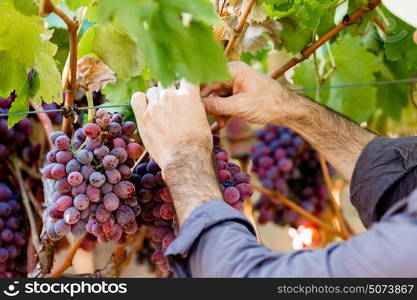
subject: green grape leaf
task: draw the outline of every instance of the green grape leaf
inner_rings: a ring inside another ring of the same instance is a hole
[[[40,49],[36,52],[34,69],[36,70],[39,78],[39,87],[33,97],[33,100],[38,103],[44,102],[49,103],[53,102],[60,103],[62,102],[62,98],[61,77],[57,66],[55,61],[53,57],[56,53],[57,49],[57,46],[47,41],[43,41]]]
[[[32,67],[35,61],[35,53],[41,46],[41,37],[45,37],[50,35],[50,32],[43,26],[43,22],[41,18],[37,16],[28,16],[23,14],[14,7],[12,0],[2,0],[0,3],[0,15],[2,19],[0,25],[0,51],[8,51],[12,58],[30,67]]]
[[[147,63],[155,77],[167,86],[177,78],[183,77],[194,83],[204,83],[223,80],[229,78],[226,62],[222,49],[213,36],[210,26],[216,24],[219,19],[215,12],[214,7],[209,0],[196,0],[192,1],[182,0],[175,1],[163,0],[146,0],[142,1],[126,0],[121,6],[119,1],[111,0],[102,0],[98,7],[99,21],[109,21],[115,18],[122,25],[124,29],[140,46]]]
[[[411,70],[417,69],[417,45],[413,39],[413,34],[415,31],[415,29],[390,13],[386,9],[384,11],[389,18],[391,23],[388,29],[387,35],[383,38],[384,42],[384,46],[386,55],[388,59],[393,61],[401,59],[407,61],[408,68]]]
[[[27,75],[26,67],[21,63],[17,61],[10,57],[9,53],[0,50],[0,97],[7,98],[10,93],[17,88],[22,86],[24,82]]]
[[[283,28],[281,32],[282,42],[282,47],[288,52],[293,53],[297,53],[301,51],[307,45],[311,42],[312,34],[311,30],[304,29],[298,26],[296,22],[290,18],[285,18],[278,21],[282,24]]]
[[[23,84],[17,92],[17,98],[13,101],[9,110],[9,113],[24,112],[29,111],[29,100],[37,91],[39,87],[39,78],[35,71],[32,80],[27,76]],[[14,126],[18,122],[26,117],[26,114],[20,114],[16,115],[8,115],[8,127],[10,128]]]
[[[34,1],[22,0],[13,0],[15,8],[24,14],[27,15],[37,15],[38,13],[38,8],[35,4]]]
[[[139,75],[144,67],[143,57],[141,51],[136,42],[132,40],[128,34],[124,33],[118,25],[114,23],[109,23],[105,24],[102,24],[91,27],[83,36],[80,42],[79,50],[79,58],[89,53],[93,53],[100,57],[117,75],[121,79],[127,80],[131,77]]]
[[[303,62],[295,68],[294,74],[292,78],[296,86],[300,88],[305,88],[316,87],[317,83],[317,76],[314,64],[313,59],[311,56],[309,59]],[[305,95],[310,98],[314,99],[316,94],[315,91],[309,91],[302,93]]]
[[[341,40],[337,42],[332,49],[333,56],[336,64],[336,68],[331,76],[329,84],[336,85],[354,83],[371,82],[375,81],[375,77],[374,73],[381,71],[380,59],[372,53],[367,51],[360,43],[358,38],[347,35]],[[343,88],[331,89],[327,105],[332,108],[344,114],[358,122],[366,121],[370,117],[376,106],[376,87],[353,87],[351,88]]]
[[[120,79],[114,84],[109,84],[101,91],[106,97],[110,103],[115,104],[122,104],[129,103],[132,95],[136,92],[141,91],[143,92],[147,90],[146,82],[142,76],[138,76],[132,78],[128,81]]]
[[[65,0],[66,5],[67,5],[70,10],[75,10],[79,8],[80,7],[85,6],[89,6],[95,1],[93,0]]]

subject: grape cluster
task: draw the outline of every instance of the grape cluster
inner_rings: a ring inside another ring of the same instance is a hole
[[[30,122],[28,118],[25,118],[20,121],[11,128],[9,130],[7,119],[6,117],[0,117],[0,159],[4,159],[15,149],[22,149],[28,142],[27,138],[32,134],[32,127]],[[0,113],[8,113],[11,104],[17,96],[13,91],[8,98],[0,98]]]
[[[270,189],[290,198],[307,211],[316,215],[320,215],[325,207],[328,195],[321,171],[318,153],[298,135],[290,129],[281,126],[269,125],[264,128],[257,131],[256,136],[259,142],[252,147],[251,158],[253,164],[252,171],[256,173],[264,188]],[[263,195],[262,195],[257,203],[255,207],[260,213],[258,220],[261,225],[271,221],[279,225],[290,225],[296,227],[305,221],[302,217],[292,210]],[[333,174],[334,170],[329,166],[330,173]]]
[[[160,168],[154,160],[139,164],[135,169],[131,179],[136,188],[138,201],[140,202],[142,210],[138,218],[138,222],[150,226],[151,243],[154,249],[152,256],[152,261],[164,271],[168,270],[166,261],[164,255],[165,251],[178,235],[178,222],[173,203],[170,193],[164,181]],[[218,136],[213,136],[214,147],[213,152],[216,162],[217,175],[224,198],[227,203],[239,211],[243,210],[243,201],[248,198],[253,194],[253,190],[249,184],[250,178],[248,174],[241,172],[240,167],[233,163],[228,161],[228,154],[219,145],[220,140]]]
[[[0,185],[0,278],[5,278],[26,277],[26,253],[27,237],[23,222],[21,202],[16,193],[12,189],[9,184],[5,182],[1,182]]]
[[[48,234],[51,240],[59,240],[70,232],[76,237],[81,237],[87,232],[97,237],[98,242],[123,242],[126,234],[131,234],[137,231],[138,225],[134,218],[142,212],[135,195],[135,186],[129,180],[132,174],[131,169],[134,165],[135,161],[143,153],[143,148],[138,144],[130,140],[136,129],[136,125],[131,121],[123,122],[123,117],[120,113],[111,114],[104,110],[100,109],[95,112],[95,122],[87,124],[75,131],[72,140],[63,132],[53,132],[50,137],[55,147],[46,155],[47,164],[42,171],[43,175],[47,178],[55,180],[55,192],[53,196],[54,203],[47,208],[50,217],[54,220],[47,229]]]

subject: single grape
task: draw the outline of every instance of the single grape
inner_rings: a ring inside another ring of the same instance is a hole
[[[61,239],[62,237],[57,234],[54,230],[54,225],[52,222],[47,228],[47,233],[49,238],[53,241],[57,241]]]
[[[169,232],[163,237],[162,241],[162,245],[164,249],[167,249],[171,243],[175,240],[176,236],[175,236],[174,232]]]
[[[84,180],[88,180],[91,175],[91,174],[95,172],[95,168],[92,165],[88,164],[87,165],[83,165],[80,169],[80,172],[83,176]]]
[[[73,154],[69,151],[58,151],[56,155],[56,161],[59,163],[65,164],[71,160],[73,159]]]
[[[55,182],[55,190],[59,192],[64,194],[70,192],[72,188],[72,187],[68,182],[66,178],[65,177],[60,179]]]
[[[72,187],[71,191],[71,195],[74,197],[81,194],[86,194],[87,184],[84,180],[80,185],[73,187]]]
[[[226,162],[228,161],[228,156],[227,152],[223,151],[218,153],[215,155],[216,160],[222,160]]]
[[[123,232],[123,229],[119,224],[115,223],[112,229],[109,233],[106,234],[107,239],[110,241],[116,242],[119,241],[122,236]]]
[[[108,129],[110,136],[115,137],[116,137],[120,136],[122,132],[122,128],[120,124],[116,122],[110,122]]]
[[[101,130],[99,126],[97,124],[93,123],[88,123],[83,126],[82,131],[84,135],[84,136],[94,138],[98,136],[100,134]]]
[[[107,194],[111,192],[112,192],[113,188],[113,185],[107,182],[106,183],[105,182],[101,188],[101,191],[103,195]]]
[[[78,161],[77,159],[71,159],[71,160],[67,162],[66,166],[66,170],[67,174],[68,174],[75,171],[79,171],[81,167],[81,165]]]
[[[111,117],[111,114],[106,111],[102,109],[98,109],[95,114],[95,120],[98,125],[103,129],[105,129],[109,126]]]
[[[9,257],[9,252],[8,250],[4,248],[0,248],[0,263],[6,263],[4,262],[8,261]]]
[[[13,194],[11,189],[6,184],[2,183],[0,183],[0,202],[8,200],[12,195]]]
[[[223,182],[231,179],[232,176],[231,175],[229,171],[227,170],[219,170],[217,174],[217,177],[220,182]]]
[[[109,220],[109,219],[111,215],[111,211],[107,210],[103,204],[99,204],[101,205],[98,205],[95,213],[95,217],[98,222],[103,223],[104,223]]]
[[[64,216],[63,218],[66,224],[72,225],[78,222],[80,218],[80,212],[74,207],[70,207],[64,212]]]
[[[135,215],[133,211],[129,206],[125,205],[120,205],[120,206],[117,210],[116,215],[116,219],[119,224],[123,226],[127,225],[129,223],[134,221],[135,219]]]
[[[95,187],[99,188],[105,183],[106,179],[104,175],[99,172],[95,171],[97,172],[94,172],[90,175],[89,180],[90,184],[91,184]]]
[[[105,174],[108,182],[112,184],[116,184],[121,181],[121,176],[120,172],[116,169],[113,169],[109,170],[105,170]]]
[[[54,163],[52,168],[51,170],[51,174],[54,179],[59,179],[63,178],[66,174],[66,169],[64,164],[60,163]]]
[[[138,193],[138,201],[142,203],[149,203],[152,199],[152,192],[148,189],[140,189]]]
[[[83,128],[77,128],[79,129],[75,130],[74,134],[74,138],[78,141],[83,142],[85,141],[86,137],[83,132]]]
[[[71,226],[66,223],[65,222],[63,219],[61,219],[54,223],[54,229],[55,233],[62,237],[68,234],[71,230]]]
[[[171,203],[172,201],[171,195],[170,194],[168,188],[165,187],[160,190],[160,196],[162,200],[168,203]]]
[[[110,121],[113,122],[115,122],[121,124],[123,121],[123,115],[119,113],[115,113],[115,115],[114,113]]]
[[[163,219],[168,220],[172,219],[175,213],[175,210],[173,205],[171,204],[173,203],[163,203],[160,208],[160,215]]]
[[[128,152],[124,149],[120,147],[116,148],[114,148],[110,153],[118,159],[118,163],[121,164],[125,163],[128,157]]]
[[[52,132],[50,136],[50,138],[53,144],[55,144],[56,140],[59,136],[66,136],[64,132],[60,131],[54,131],[56,132]]]
[[[141,183],[144,188],[151,189],[155,187],[156,185],[156,179],[154,175],[150,173],[148,173],[141,177]]]
[[[112,141],[112,148],[125,148],[126,146],[126,142],[120,137],[116,138],[115,137]]]
[[[156,242],[161,243],[164,236],[168,233],[172,231],[171,229],[166,227],[158,226],[159,227],[154,227],[150,228],[150,232],[152,240]]]
[[[131,169],[127,166],[123,164],[117,167],[118,172],[119,171],[121,175],[121,179],[126,180],[130,179],[132,175]]]
[[[119,207],[120,201],[119,197],[114,193],[112,192],[109,193],[103,196],[103,203],[105,208],[110,211],[114,211],[115,210]]]
[[[91,163],[93,159],[93,154],[91,151],[84,149],[80,150],[76,153],[76,159],[82,164],[86,165]]]
[[[147,170],[148,163],[140,163],[135,169],[135,173],[141,176],[145,175],[148,171]]]
[[[77,224],[72,225],[71,230],[72,235],[77,238],[80,238],[85,234],[86,230],[86,226],[87,222],[83,220],[81,220],[76,223]]]
[[[250,198],[253,194],[253,190],[250,184],[245,183],[241,183],[235,186],[239,190],[240,196],[240,200],[244,200]]]
[[[21,232],[15,232],[13,240],[13,243],[17,246],[22,246],[26,244],[27,242],[27,238],[25,234]]]
[[[46,158],[49,163],[57,162],[56,161],[56,155],[59,151],[60,150],[54,149],[52,150],[47,153],[47,157]]]
[[[95,148],[93,152],[96,157],[101,160],[102,159],[107,155],[111,152],[110,151],[109,149],[106,145],[102,145],[96,148]]]
[[[102,193],[100,189],[93,186],[94,185],[88,184],[86,189],[86,193],[90,201],[96,203],[101,201],[101,195]]]
[[[62,218],[63,216],[63,212],[59,211],[56,206],[55,204],[50,204],[47,208],[47,212],[50,217],[56,219]]]
[[[72,186],[76,186],[80,185],[83,181],[84,180],[83,176],[80,172],[74,171],[75,172],[71,172],[67,177],[67,180],[70,185]]]
[[[131,182],[127,181],[122,181],[115,185],[113,189],[114,193],[122,199],[126,199],[132,197],[135,192],[135,187]]]
[[[65,151],[69,151],[71,148],[71,142],[69,138],[65,135],[60,135],[62,136],[57,137],[55,141],[55,146],[56,146],[58,150]]]
[[[87,137],[85,142],[86,144],[86,150],[88,150],[92,151],[101,146],[102,142],[102,138],[101,136],[97,136],[96,138]]]
[[[159,172],[157,172],[155,176],[157,183],[161,186],[165,186],[165,182],[163,178],[162,173],[160,170]]]
[[[118,165],[119,162],[116,156],[112,155],[106,155],[102,160],[101,162],[104,168],[109,170],[110,169],[115,169]]]
[[[90,210],[89,208],[81,211],[80,212],[80,219],[83,220],[88,220],[90,215]]]
[[[143,152],[143,148],[137,143],[130,143],[127,145],[127,149],[128,157],[132,159],[138,159],[141,155]]]
[[[89,206],[90,201],[89,197],[85,194],[80,194],[75,197],[73,201],[73,204],[76,209],[80,211],[86,210]]]
[[[104,233],[109,233],[112,229],[115,224],[116,221],[114,216],[112,215],[110,215],[110,217],[105,223],[104,221],[103,227],[103,229],[102,227]]]
[[[237,184],[242,183],[248,183],[250,182],[250,178],[249,174],[242,172],[238,172],[240,173],[236,173],[233,177],[233,181]]]
[[[55,205],[56,203],[56,209],[61,212],[66,212],[64,211],[71,207],[72,207],[73,203],[73,198],[69,196],[65,195],[63,195],[57,199]]]
[[[145,173],[139,175],[145,175],[146,172],[151,173],[153,174],[157,174],[160,170],[161,171],[160,167],[158,165],[155,161],[151,159],[147,165],[146,166],[146,171]]]
[[[20,220],[15,216],[10,216],[6,221],[6,227],[14,231],[15,231],[19,228],[20,224]]]
[[[278,166],[281,172],[286,173],[290,172],[291,171],[293,167],[293,163],[291,159],[285,158],[283,159],[282,159],[278,162]]]
[[[225,201],[230,204],[233,204],[240,200],[240,194],[239,190],[235,187],[229,187],[225,189],[223,193]]]
[[[6,243],[11,242],[13,240],[14,234],[13,236],[13,231],[11,229],[7,228],[6,228],[2,230],[0,234],[1,240]]]
[[[132,136],[134,133],[136,129],[136,124],[130,121],[126,121],[122,126],[122,134],[128,136]]]

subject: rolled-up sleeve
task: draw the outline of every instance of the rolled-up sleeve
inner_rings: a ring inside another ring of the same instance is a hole
[[[360,217],[364,225],[368,228],[373,223],[379,220],[386,212],[391,207],[397,202],[408,196],[417,186],[417,137],[398,138],[396,139],[381,137],[377,137],[370,142],[365,148],[358,159],[352,178],[350,187],[352,203],[358,211]]]

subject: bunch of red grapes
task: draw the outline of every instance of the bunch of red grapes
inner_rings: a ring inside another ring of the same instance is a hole
[[[10,183],[2,182],[0,184],[0,278],[7,278],[26,277],[26,254],[27,236],[25,232],[22,208],[20,198],[12,189],[9,184]]]
[[[264,128],[257,131],[256,136],[259,142],[252,147],[251,159],[253,163],[252,171],[256,173],[264,188],[270,189],[291,199],[307,211],[316,215],[320,215],[325,208],[327,202],[328,194],[321,171],[318,153],[312,147],[293,131],[285,127],[272,125],[269,125]],[[262,195],[257,203],[255,207],[260,213],[258,220],[260,224],[264,224],[271,220],[278,225],[289,225],[297,227],[305,221],[304,218],[294,211],[267,197]],[[334,169],[328,165],[330,174],[334,175]]]
[[[26,156],[31,156],[33,157],[35,153],[30,154],[32,149],[24,150],[30,143],[27,138],[32,134],[32,127],[28,118],[23,119],[13,126],[13,128],[8,129],[8,124],[7,117],[0,117],[0,159],[4,159],[8,157],[8,155],[16,150],[20,152],[26,151]],[[13,91],[8,98],[0,98],[0,113],[8,113],[11,104],[17,96]],[[39,144],[37,150],[35,148],[39,155],[40,148]],[[29,161],[32,158],[28,158]]]
[[[131,180],[135,185],[137,193],[137,199],[141,204],[142,211],[138,218],[138,222],[150,226],[151,242],[154,249],[152,256],[152,261],[164,271],[168,270],[166,261],[164,257],[164,252],[178,235],[178,222],[173,203],[170,193],[163,179],[160,168],[153,159],[148,162],[142,163],[137,166],[132,176]],[[253,190],[249,184],[250,178],[248,174],[241,172],[240,167],[233,163],[228,161],[228,155],[219,145],[220,140],[218,136],[213,136],[214,147],[213,152],[216,162],[217,175],[224,198],[227,203],[239,211],[243,210],[243,201],[252,196]]]
[[[42,171],[43,175],[47,178],[55,180],[55,192],[53,196],[54,203],[47,208],[49,215],[54,222],[46,229],[51,240],[59,240],[70,232],[76,237],[81,237],[87,232],[95,236],[100,243],[109,242],[116,242],[123,243],[126,234],[133,234],[139,229],[135,218],[142,211],[135,197],[135,185],[129,181],[132,175],[131,169],[135,163],[135,159],[139,158],[143,151],[142,147],[130,139],[136,129],[136,125],[131,121],[123,122],[123,116],[119,113],[111,114],[104,110],[100,109],[95,112],[95,122],[87,124],[75,131],[72,140],[63,132],[55,132],[50,136],[55,147],[46,155],[47,164]]]

